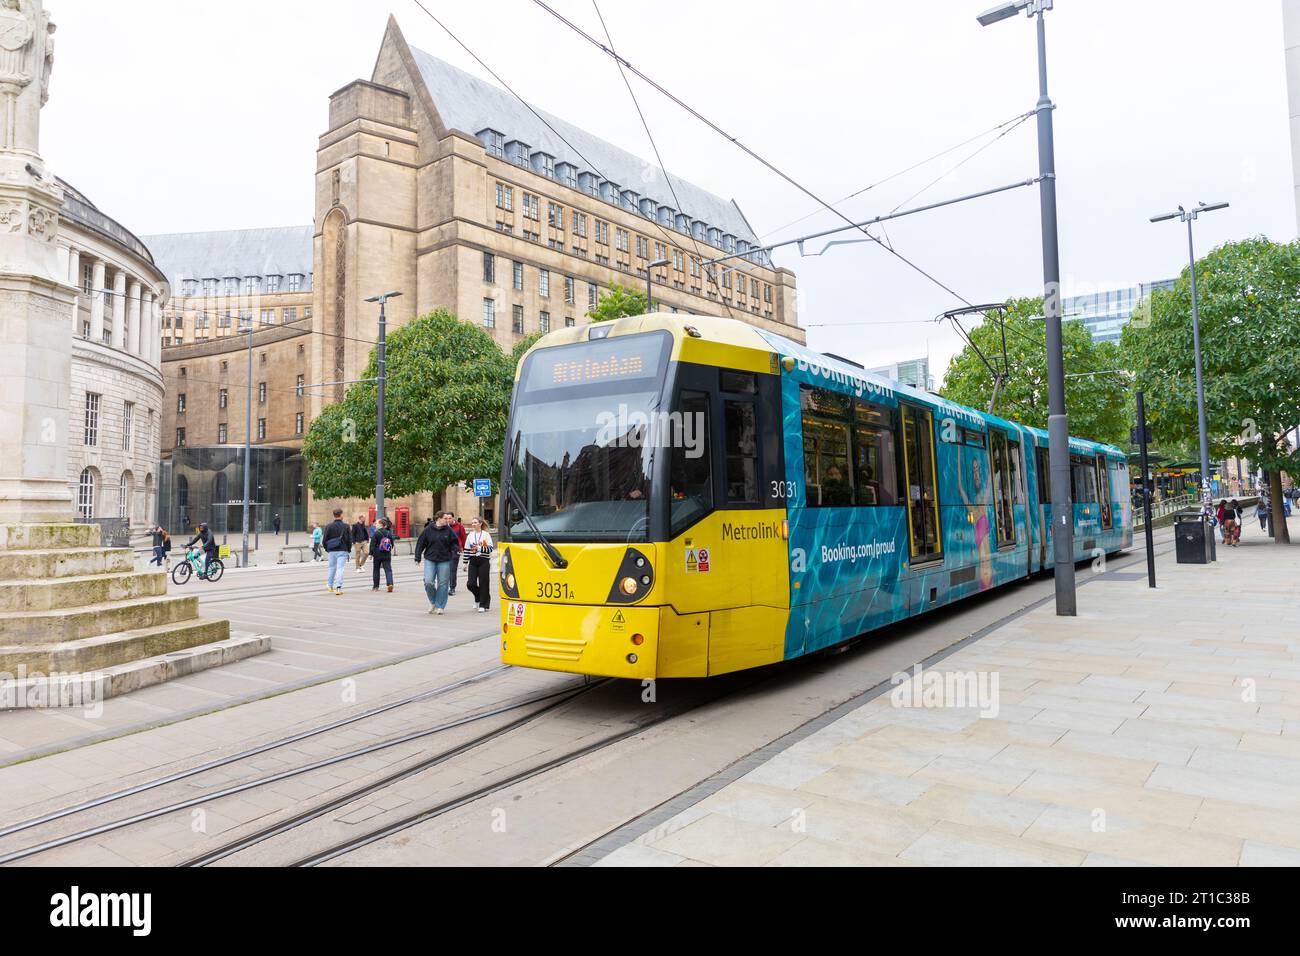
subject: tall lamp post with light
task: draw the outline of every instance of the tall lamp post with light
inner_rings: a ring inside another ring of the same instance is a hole
[[[646,309],[647,313],[653,311],[652,301],[651,297],[652,293],[652,277],[653,269],[671,264],[672,260],[668,259],[660,259],[652,262],[647,266],[646,277]]]
[[[1058,616],[1073,616],[1077,614],[1073,544],[1073,515],[1068,427],[1065,394],[1056,193],[1054,161],[1053,104],[1048,94],[1044,13],[1053,8],[1053,0],[1011,0],[980,14],[977,19],[981,26],[988,26],[1022,13],[1037,20],[1039,95],[1036,107],[1038,136],[1040,207],[1044,285],[1044,307],[1049,388],[1049,467],[1053,522],[1052,532],[1056,609]]]
[[[385,516],[384,445],[385,435],[386,343],[386,317],[385,306],[388,299],[402,296],[401,291],[391,291],[367,298],[366,302],[379,304],[378,336],[377,345],[377,410],[376,493],[376,522]]]
[[[1192,321],[1201,469],[1202,479],[1201,497],[1203,505],[1209,505],[1211,501],[1208,436],[1199,323],[1199,311],[1192,224],[1200,213],[1228,208],[1230,203],[1224,202],[1207,205],[1203,201],[1189,211],[1180,205],[1176,211],[1151,217],[1152,223],[1176,219],[1187,224],[1189,264],[1191,287]]]

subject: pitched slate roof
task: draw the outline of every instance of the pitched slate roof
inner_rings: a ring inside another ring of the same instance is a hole
[[[302,291],[310,290],[313,267],[312,226],[283,227],[165,234],[141,237],[154,255],[155,261],[173,287],[178,288],[182,279],[195,279],[299,274],[304,276]]]
[[[581,172],[590,172],[663,205],[675,208],[672,191],[662,168],[541,109],[536,110],[563,137],[563,141],[514,95],[412,46],[411,54],[438,112],[448,127],[473,135],[489,128],[503,134],[505,141],[518,140],[528,144],[533,152],[542,151],[554,157],[556,162],[570,163]],[[674,175],[671,182],[684,208],[677,211],[754,244],[759,242],[737,205]]]

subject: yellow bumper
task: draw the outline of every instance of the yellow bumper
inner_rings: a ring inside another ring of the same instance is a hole
[[[501,659],[506,664],[589,675],[641,679],[655,679],[658,653],[660,608],[552,604],[508,600],[501,603],[502,624]]]

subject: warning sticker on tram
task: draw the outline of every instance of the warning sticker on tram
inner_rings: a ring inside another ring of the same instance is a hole
[[[618,610],[614,614],[611,621],[611,627],[613,631],[620,632],[626,629],[626,621],[622,611]]]
[[[710,553],[708,548],[700,548],[698,549],[687,549],[685,553],[685,572],[690,573],[708,573],[710,569]]]
[[[522,626],[524,619],[526,604],[523,602],[510,602],[508,608],[508,613],[507,618],[512,622],[514,626]]]

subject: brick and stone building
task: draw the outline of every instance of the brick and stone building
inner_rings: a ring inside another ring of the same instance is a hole
[[[554,116],[534,113],[510,93],[408,45],[395,20],[390,18],[373,73],[339,88],[329,99],[328,129],[318,141],[310,269],[312,302],[306,339],[306,399],[283,406],[310,421],[364,370],[377,332],[378,307],[364,300],[382,292],[401,291],[387,306],[389,330],[440,307],[481,326],[507,351],[524,335],[587,322],[586,315],[613,283],[642,290],[650,276],[656,309],[733,317],[800,340],[793,272],[774,267],[737,202],[723,199]],[[225,383],[212,365],[225,362],[233,376],[244,343],[211,330],[207,347],[198,348],[188,316],[182,337],[172,333],[164,357],[170,393],[184,365],[187,422],[193,420],[196,398],[209,407]],[[267,271],[231,269],[215,259],[190,265],[191,290],[236,288],[235,282]],[[350,514],[363,512],[370,502],[309,499],[304,521],[323,521],[337,504]],[[216,442],[206,410],[201,428],[178,424],[190,449]],[[440,496],[443,505],[467,514],[480,506],[466,489],[449,489]],[[435,508],[434,494],[388,504],[409,507],[416,523]],[[270,414],[264,444],[297,447],[297,435],[286,436]],[[229,442],[242,435],[242,418],[232,410],[225,433]],[[296,353],[287,357],[287,368],[299,375]],[[177,435],[164,428],[164,451]]]

